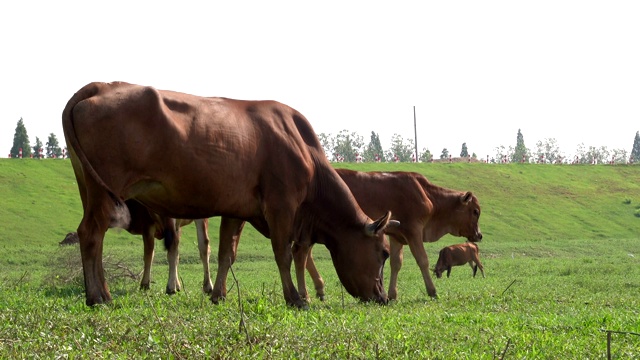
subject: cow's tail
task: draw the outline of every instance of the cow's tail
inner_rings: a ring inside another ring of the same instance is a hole
[[[130,222],[130,214],[123,200],[118,197],[109,187],[94,169],[83,150],[78,140],[74,125],[73,110],[77,104],[98,94],[101,88],[106,84],[92,83],[85,86],[73,95],[66,105],[62,115],[62,123],[65,138],[68,144],[73,150],[78,159],[81,163],[83,168],[100,186],[104,188],[115,204],[115,210],[112,215],[110,227],[115,227],[126,228]]]
[[[164,234],[164,242],[165,250],[169,251],[173,245],[175,241],[175,232],[168,229],[165,229]]]
[[[178,229],[180,225],[178,224],[179,220],[171,218],[162,217],[162,226],[163,230],[162,231],[165,249],[168,251],[172,248],[176,238]]]

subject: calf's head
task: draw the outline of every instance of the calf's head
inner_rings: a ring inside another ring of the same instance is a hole
[[[478,200],[471,192],[467,192],[459,197],[460,201],[452,215],[454,217],[455,227],[458,232],[457,236],[465,237],[472,242],[477,242],[482,240],[482,235],[478,224],[481,211]]]
[[[383,278],[384,263],[389,256],[389,245],[383,232],[387,226],[396,226],[400,223],[390,219],[391,213],[389,211],[386,215],[366,225],[360,229],[348,229],[334,230],[337,236],[324,237],[325,244],[329,250],[339,279],[349,294],[363,301],[374,301],[385,304],[389,301],[384,289]]]

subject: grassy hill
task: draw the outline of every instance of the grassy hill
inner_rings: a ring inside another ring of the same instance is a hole
[[[473,191],[479,199],[482,207],[480,225],[484,235],[483,252],[497,255],[511,252],[523,246],[534,252],[538,243],[552,246],[557,241],[596,239],[637,239],[640,235],[640,217],[636,216],[640,207],[640,166],[499,164],[464,163],[442,164],[382,164],[339,164],[335,165],[362,171],[414,171],[424,174],[429,180],[438,185],[463,191]],[[75,231],[82,216],[81,204],[70,161],[66,160],[34,160],[0,159],[0,223],[4,230],[0,235],[0,247],[16,264],[19,272],[21,260],[32,261],[40,255],[34,253],[30,259],[18,256],[35,247],[55,247],[68,232]],[[106,236],[120,240],[105,242],[111,246],[125,245],[139,240],[125,232],[112,230]],[[243,237],[243,244],[265,240],[248,225]],[[457,238],[448,236],[436,244],[434,248],[461,241]],[[199,261],[196,255],[183,252],[182,263]],[[191,227],[184,230],[186,235],[195,244],[195,230]],[[212,233],[215,245],[216,230],[214,221]],[[47,254],[42,251],[40,261],[47,260]],[[139,259],[141,254],[129,254]]]
[[[432,182],[438,185],[463,191],[474,191],[482,206],[481,227],[487,242],[513,242],[535,240],[609,238],[637,238],[640,234],[640,217],[635,216],[640,208],[640,166],[611,166],[510,164],[506,165],[470,163],[436,164],[341,164],[335,166],[364,171],[413,171],[423,174]],[[75,230],[82,215],[81,205],[70,160],[34,160],[0,159],[0,222],[5,230],[0,238],[11,241],[44,242],[63,238],[66,233]]]
[[[92,308],[85,307],[78,247],[57,245],[67,233],[76,229],[83,213],[69,160],[34,160],[0,159],[0,316],[0,358],[26,358],[40,353],[42,357],[99,358],[200,358],[447,358],[463,359],[496,358],[502,353],[508,358],[597,358],[605,355],[605,328],[640,333],[639,293],[640,274],[640,166],[591,166],[515,164],[335,164],[357,170],[412,171],[422,173],[437,185],[477,194],[482,207],[480,225],[484,235],[480,248],[487,279],[472,278],[469,266],[454,268],[451,278],[435,279],[439,301],[428,300],[419,269],[407,249],[399,278],[399,301],[384,307],[361,303],[344,294],[325,247],[316,246],[312,252],[327,285],[327,302],[312,301],[310,312],[298,312],[285,307],[270,243],[249,226],[245,227],[234,271],[239,283],[230,286],[228,301],[214,307],[201,292],[202,273],[193,226],[185,227],[180,249],[180,274],[184,287],[180,294],[170,297],[162,294],[167,276],[167,258],[159,245],[152,274],[156,281],[149,292],[138,291],[138,279],[119,277],[113,267],[106,270],[114,299],[112,306]],[[109,230],[104,243],[104,261],[138,273],[142,268],[142,244],[139,236],[133,236],[124,231]],[[637,336],[615,335],[612,347],[614,358],[637,358],[640,350]],[[447,236],[438,242],[424,245],[434,265],[439,248],[463,240]],[[212,245],[212,272],[216,270],[217,220],[210,222]],[[240,317],[248,328],[238,330]],[[244,316],[238,308],[243,303]]]

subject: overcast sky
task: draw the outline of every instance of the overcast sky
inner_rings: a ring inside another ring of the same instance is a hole
[[[343,129],[361,134],[367,144],[372,130],[378,133],[386,149],[393,134],[414,138],[414,105],[416,110],[419,149],[427,148],[437,157],[445,147],[456,157],[464,144],[480,157],[494,156],[496,146],[515,146],[518,128],[523,132],[525,145],[534,151],[538,141],[554,137],[565,155],[573,154],[579,145],[631,150],[640,121],[640,1],[440,1],[386,2],[324,1],[313,5],[308,2],[170,1],[3,1],[0,7],[0,157],[8,156],[17,122],[22,116],[32,145],[38,136],[44,144],[52,131],[64,143],[60,116],[67,101],[79,88],[92,81],[123,81],[205,96],[278,100],[304,113],[318,133],[336,134]]]

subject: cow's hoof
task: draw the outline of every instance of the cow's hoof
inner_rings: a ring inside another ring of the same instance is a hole
[[[309,305],[307,301],[301,299],[301,300],[293,302],[288,304],[289,306],[300,310],[309,310]]]
[[[224,302],[226,299],[226,297],[222,296],[211,296],[211,302],[216,305],[217,305],[221,302]]]
[[[150,285],[148,284],[140,284],[140,290],[148,290],[150,289]]]

